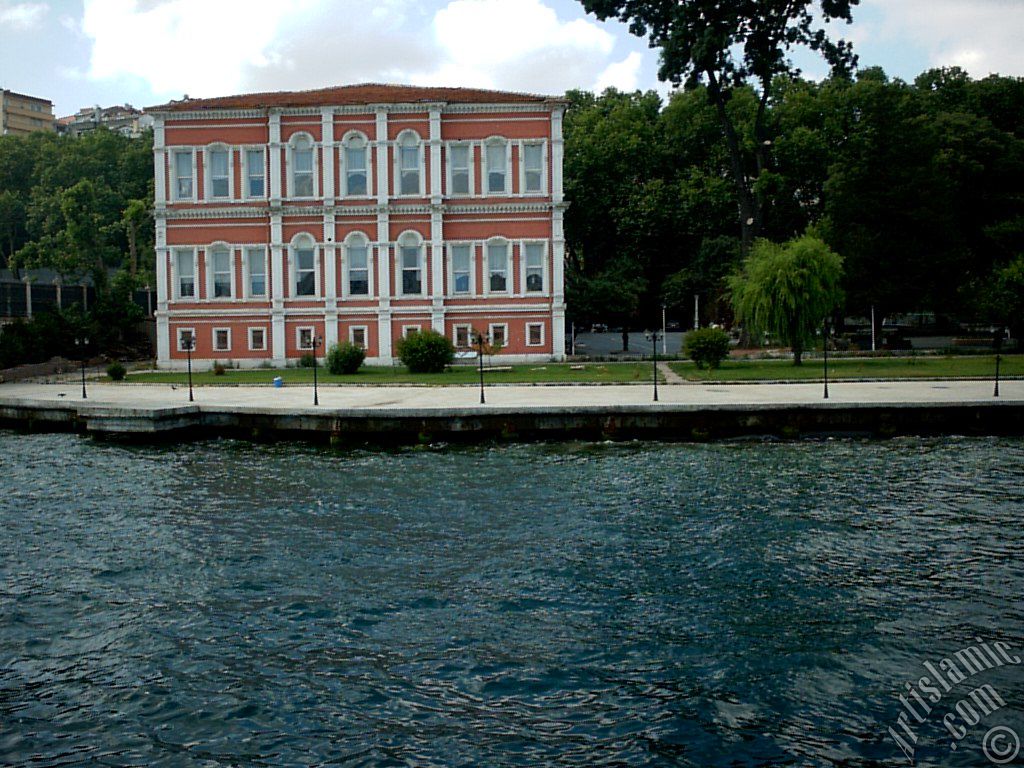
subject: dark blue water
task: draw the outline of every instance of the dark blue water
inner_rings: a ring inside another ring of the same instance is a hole
[[[267,447],[227,441],[165,448],[108,445],[72,436],[0,434],[0,763],[19,765],[668,765],[723,766],[908,764],[887,730],[899,715],[904,684],[977,638],[1024,647],[1024,440],[971,439],[672,445],[546,445],[344,453],[291,444]],[[1024,664],[986,670],[948,693],[916,730],[918,765],[985,765],[980,746],[987,729],[1003,723],[1024,736]],[[1008,704],[969,729],[954,752],[941,719],[968,690],[989,682]]]

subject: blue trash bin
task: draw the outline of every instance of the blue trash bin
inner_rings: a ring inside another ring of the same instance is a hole
[[[282,377],[278,376],[273,378],[273,385],[275,388],[279,388],[283,387],[283,381]]]

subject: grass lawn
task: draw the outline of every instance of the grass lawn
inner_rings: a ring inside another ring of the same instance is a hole
[[[542,363],[534,365],[513,365],[510,371],[485,372],[485,382],[490,384],[511,383],[525,384],[538,383],[624,383],[650,381],[652,372],[650,363],[586,363],[577,369],[575,364]],[[411,374],[403,367],[374,367],[364,366],[354,375],[331,375],[322,367],[318,369],[318,381],[323,384],[400,384],[445,385],[473,384],[478,382],[478,369],[468,366],[457,366],[441,374]],[[275,376],[280,376],[286,385],[311,385],[313,380],[312,368],[289,368],[285,369],[230,369],[220,376],[214,375],[212,371],[193,372],[193,383],[199,385],[269,385]],[[187,383],[187,374],[183,372],[162,371],[130,374],[127,381],[135,383]]]
[[[981,356],[957,356],[941,357],[923,356],[900,358],[829,358],[829,377],[839,379],[898,379],[928,377],[942,378],[957,377],[989,377],[994,375],[995,362],[993,355]],[[718,370],[698,370],[691,362],[674,362],[669,364],[673,371],[689,381],[799,380],[820,379],[824,376],[821,357],[805,360],[801,366],[794,366],[790,360],[726,360]],[[1000,375],[1013,376],[1024,376],[1024,355],[1003,356]]]

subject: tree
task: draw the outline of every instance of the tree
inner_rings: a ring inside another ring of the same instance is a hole
[[[631,326],[637,322],[641,307],[641,297],[646,287],[644,280],[633,271],[631,263],[620,260],[596,275],[589,277],[577,273],[569,275],[574,320],[585,322],[601,321],[621,325],[623,352],[629,352],[629,331]]]
[[[727,145],[732,177],[738,199],[741,237],[744,254],[761,231],[767,194],[760,177],[770,168],[771,135],[767,115],[773,80],[780,75],[797,73],[786,54],[800,45],[822,54],[837,74],[846,74],[855,62],[851,46],[843,40],[832,42],[824,25],[836,19],[851,21],[851,9],[859,0],[701,0],[581,0],[585,8],[603,20],[614,17],[628,23],[633,34],[648,37],[651,46],[661,48],[660,79],[692,88],[704,81]],[[728,107],[734,92],[753,80],[760,86],[750,135],[742,137]],[[743,147],[744,139],[752,142],[754,163],[748,162]]]
[[[795,365],[801,365],[804,346],[829,314],[837,308],[843,298],[840,283],[843,260],[816,235],[807,234],[781,245],[762,239],[757,241],[739,270],[729,280],[735,316],[754,333],[768,332],[792,347]]]

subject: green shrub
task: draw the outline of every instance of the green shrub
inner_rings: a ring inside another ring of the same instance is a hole
[[[329,372],[336,375],[356,373],[364,361],[366,354],[364,349],[349,342],[342,342],[341,344],[333,345],[328,352],[326,363]]]
[[[684,342],[684,350],[687,356],[693,360],[699,369],[707,368],[716,369],[729,353],[729,336],[723,330],[715,328],[704,328],[692,331],[686,334]]]
[[[399,340],[396,349],[398,355],[404,365],[413,373],[440,373],[453,361],[455,350],[454,345],[447,337],[431,330],[412,333]]]
[[[124,380],[127,371],[124,365],[118,361],[115,361],[108,365],[106,372],[108,376],[111,380],[116,382]]]
[[[215,361],[212,368],[214,376],[221,376],[225,375],[226,370],[224,364],[219,361]]]
[[[314,367],[316,361],[313,353],[305,353],[300,357],[298,365],[302,368],[310,368]]]

